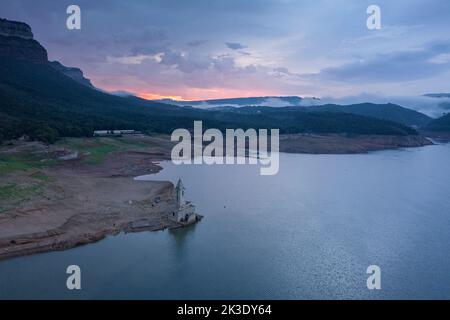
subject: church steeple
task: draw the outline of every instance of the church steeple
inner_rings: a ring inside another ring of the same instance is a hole
[[[175,189],[177,207],[179,210],[184,202],[183,198],[184,194],[185,188],[183,184],[181,179],[179,178],[178,182]]]
[[[169,211],[169,219],[175,221],[184,225],[190,224],[198,221],[203,217],[195,213],[195,206],[189,201],[184,201],[184,196],[185,188],[180,177],[173,191],[173,194],[176,208],[172,211]]]

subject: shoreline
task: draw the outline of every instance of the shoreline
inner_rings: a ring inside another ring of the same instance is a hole
[[[0,196],[4,196],[5,190],[12,189],[5,197],[0,197],[0,260],[43,252],[63,250],[98,241],[107,236],[125,232],[154,231],[178,227],[177,223],[170,220],[167,213],[174,209],[173,193],[174,185],[167,181],[135,181],[134,176],[156,173],[163,169],[155,163],[162,160],[169,159],[164,142],[154,138],[138,137],[125,142],[131,145],[129,149],[108,153],[100,160],[93,156],[97,149],[102,150],[116,141],[107,139],[99,140],[102,144],[91,146],[91,140],[84,141],[82,147],[90,146],[90,151],[75,159],[57,161],[57,166],[40,167],[41,162],[48,157],[57,157],[66,146],[47,146],[37,143],[20,143],[6,150],[11,152],[12,164],[16,165],[18,154],[29,163],[30,154],[45,158],[33,163],[36,167],[28,170],[13,171],[2,175],[2,182],[0,186]],[[150,151],[138,149],[135,145],[143,142],[154,145]],[[5,150],[1,149],[0,155],[5,156]]]
[[[173,211],[173,184],[169,182],[137,182],[130,178],[101,178],[92,180],[82,186],[87,192],[80,190],[79,197],[68,197],[57,200],[50,199],[33,201],[26,206],[15,210],[14,216],[0,218],[0,228],[2,236],[0,240],[0,260],[8,258],[50,251],[63,250],[98,241],[109,235],[114,235],[124,232],[154,231],[177,227],[178,224],[168,219],[167,212]],[[101,189],[104,196],[114,200],[88,198],[85,194],[90,193],[92,197],[97,197],[87,185],[95,185],[99,183],[111,183],[115,187],[110,187],[108,191]],[[87,203],[83,205],[80,196]],[[132,194],[124,194],[129,190]],[[69,177],[75,180],[74,176]]]
[[[33,142],[26,142],[0,149],[0,156],[5,154],[22,155],[37,154],[45,158],[39,160],[38,164],[50,157],[61,156],[61,150],[65,150],[62,158],[71,160],[59,161],[57,166],[39,167],[3,174],[0,187],[17,186],[17,190],[13,190],[9,198],[0,198],[0,260],[39,253],[64,250],[99,241],[110,235],[116,235],[122,232],[155,231],[182,227],[169,219],[167,213],[174,209],[173,192],[174,186],[171,182],[134,180],[137,176],[153,174],[163,170],[156,162],[170,159],[170,155],[172,144],[167,136],[161,137],[146,137],[140,136],[121,139],[69,139],[64,145],[48,146]],[[321,151],[327,154],[354,154],[380,150],[431,145],[431,141],[421,136],[390,137],[370,136],[349,137],[341,135],[304,135],[280,135],[280,152],[317,154]],[[118,142],[132,146],[106,154],[103,158],[99,157],[95,148],[104,148]],[[77,157],[70,156],[76,149]],[[28,195],[22,190],[32,190]],[[20,193],[22,198],[14,199]]]
[[[365,135],[359,135],[353,136],[338,134],[331,135],[309,134],[292,134],[290,135],[280,135],[280,152],[303,154],[362,154],[374,151],[391,150],[406,148],[421,147],[435,144],[426,137],[419,135],[395,136]]]

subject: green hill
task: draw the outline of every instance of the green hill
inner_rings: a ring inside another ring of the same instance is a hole
[[[229,108],[220,108],[224,111],[230,111],[240,113],[254,114],[262,112],[268,113],[273,112],[277,113],[284,112],[322,112],[343,113],[347,113],[364,116],[373,117],[382,120],[386,120],[395,122],[412,127],[423,127],[432,121],[432,118],[419,112],[393,104],[384,104],[362,103],[361,104],[345,105],[328,104],[326,105],[306,107],[287,107],[281,108],[259,107]]]
[[[194,120],[204,120],[204,127],[212,127],[221,129],[232,128],[279,128],[282,133],[310,132],[315,133],[341,133],[398,135],[415,134],[414,130],[393,122],[344,113],[319,112],[293,113],[275,109],[270,111],[256,114],[239,114],[228,112],[199,110],[194,108],[173,106],[132,97],[125,98],[107,94],[80,84],[56,70],[49,65],[4,58],[0,62],[0,138],[16,138],[24,134],[34,139],[52,142],[61,136],[91,136],[94,130],[119,129],[133,129],[147,132],[170,133],[177,128],[192,128]]]
[[[448,114],[436,119],[429,123],[429,125],[424,129],[431,131],[437,131],[446,132],[450,132],[450,114]]]
[[[53,140],[59,136],[90,136],[94,130],[108,129],[129,128],[146,131],[169,132],[173,129],[187,125],[194,120],[185,118],[186,112],[177,107],[173,107],[163,104],[127,99],[106,94],[78,83],[54,69],[48,64],[37,64],[25,61],[16,61],[12,59],[3,59],[0,63],[0,107],[1,121],[0,134],[6,138],[13,138],[25,134],[33,138],[44,138],[44,140]]]
[[[383,107],[369,106],[342,108],[333,105],[315,109],[295,108],[295,111],[305,109],[309,112],[292,112],[293,108],[261,108],[227,112],[219,110],[202,110],[141,99],[133,96],[121,97],[105,93],[94,88],[79,68],[67,68],[57,62],[49,63],[46,49],[33,38],[31,27],[24,23],[0,19],[0,27],[3,31],[0,41],[0,140],[13,139],[27,134],[30,138],[52,143],[60,137],[75,137],[92,136],[94,130],[132,129],[148,133],[169,133],[178,128],[192,128],[195,120],[202,120],[204,128],[217,128],[221,130],[241,128],[245,129],[254,128],[280,129],[280,133],[335,133],[397,135],[418,134],[415,130],[408,127],[421,117],[409,110],[410,119],[404,115],[408,112],[399,107],[389,107],[393,114],[389,117],[382,116],[388,110],[380,111]],[[291,102],[297,101],[299,97],[283,97]],[[245,99],[246,102],[259,100],[264,98]],[[234,98],[225,101],[237,102]],[[428,119],[420,118],[424,123]]]
[[[407,126],[420,127],[427,125],[433,119],[426,115],[411,109],[405,108],[395,104],[383,104],[363,103],[358,104],[348,105],[343,106],[331,104],[317,107],[312,107],[312,111],[321,111],[325,110],[331,112],[344,112],[361,115],[374,117],[378,119],[387,120],[397,122]]]

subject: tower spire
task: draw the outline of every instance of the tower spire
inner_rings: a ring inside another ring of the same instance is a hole
[[[177,205],[178,209],[181,208],[181,207],[184,202],[183,198],[184,194],[185,188],[182,182],[181,178],[180,177],[175,188]]]

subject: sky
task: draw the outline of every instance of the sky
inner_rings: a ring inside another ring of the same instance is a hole
[[[341,98],[351,96],[416,96],[431,92],[450,92],[450,1],[446,0],[248,0],[95,0],[39,0],[0,0],[0,17],[26,22],[32,27],[35,37],[48,51],[50,59],[81,68],[96,87],[109,91],[127,91],[148,99],[171,98],[182,100],[197,100],[236,97],[288,95]],[[66,25],[66,9],[71,3],[81,7],[81,30],[67,30]],[[377,4],[381,10],[381,30],[369,30],[366,25],[368,5]]]

